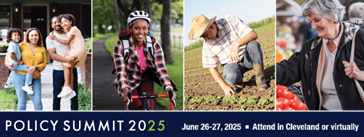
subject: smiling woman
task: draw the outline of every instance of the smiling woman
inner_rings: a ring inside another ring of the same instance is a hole
[[[361,81],[361,87],[364,87],[364,73],[363,68],[357,66],[363,66],[363,54],[364,48],[361,46],[356,46],[355,52],[351,53],[351,49],[352,45],[364,45],[364,30],[358,29],[358,26],[348,23],[342,23],[345,7],[337,0],[310,0],[304,8],[303,15],[308,17],[311,23],[313,29],[317,31],[319,36],[312,38],[304,43],[301,51],[296,53],[288,59],[277,64],[277,84],[282,85],[290,85],[301,80],[303,91],[304,99],[309,110],[360,110],[364,109],[364,104],[359,92],[355,85],[355,81]],[[355,61],[348,63],[351,54],[355,54]]]
[[[35,111],[36,110],[42,110],[43,108],[41,97],[41,72],[45,69],[47,62],[47,54],[45,49],[43,46],[43,39],[41,34],[39,30],[35,28],[31,28],[26,31],[25,37],[23,42],[19,44],[19,50],[20,48],[22,62],[29,67],[26,72],[17,70],[13,74],[9,76],[12,80],[12,84],[14,85],[16,92],[18,100],[18,110],[26,110],[27,93],[28,92],[33,101]],[[25,92],[23,86],[25,82],[26,77],[26,73],[33,74],[32,78],[32,86],[33,94],[30,94],[29,91]],[[12,68],[12,64],[6,61],[6,64],[9,69],[14,70],[14,68]]]
[[[163,50],[154,37],[147,36],[150,21],[149,14],[143,11],[133,11],[127,19],[129,30],[124,31],[119,34],[119,39],[114,49],[114,61],[116,73],[114,80],[114,86],[118,93],[126,104],[130,104],[130,109],[135,110],[147,109],[154,110],[154,100],[149,101],[149,104],[144,102],[140,99],[131,99],[130,95],[142,95],[142,93],[149,95],[154,95],[154,82],[162,86],[165,91],[167,91],[167,97],[170,97],[169,92],[173,93],[173,97],[169,99],[175,100],[176,96],[173,90],[177,91],[176,87],[169,77],[165,64]]]

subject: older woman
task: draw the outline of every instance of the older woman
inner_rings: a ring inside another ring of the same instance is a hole
[[[290,85],[301,80],[305,103],[309,110],[355,110],[364,109],[364,104],[362,99],[359,94],[354,82],[354,79],[359,81],[360,85],[364,87],[364,80],[363,76],[364,64],[364,36],[364,30],[357,30],[356,37],[353,41],[353,32],[359,27],[348,23],[341,23],[346,8],[340,4],[338,0],[310,0],[304,9],[302,14],[308,17],[313,28],[318,32],[318,36],[305,42],[300,52],[296,53],[286,61],[283,61],[277,65],[277,84],[282,85]],[[349,61],[351,45],[354,41],[356,45],[354,62],[348,63]]]
[[[13,68],[8,63],[7,67],[11,70],[16,72],[11,75],[13,81],[13,85],[16,91],[18,100],[18,110],[26,110],[27,94],[22,88],[24,84],[27,73],[33,74],[33,88],[34,94],[30,96],[33,102],[35,110],[42,110],[43,108],[41,100],[41,72],[45,69],[47,62],[47,57],[46,50],[43,46],[43,41],[42,36],[39,30],[35,28],[31,28],[26,31],[24,42],[20,43],[19,47],[21,52],[22,60],[29,68],[27,72],[18,71]]]
[[[155,38],[147,36],[150,20],[148,13],[141,11],[135,11],[130,14],[127,21],[130,29],[119,34],[120,38],[116,45],[114,49],[114,59],[116,74],[114,81],[114,87],[122,97],[123,101],[127,102],[131,101],[129,108],[135,110],[139,109],[143,109],[143,102],[138,99],[130,100],[127,95],[128,91],[132,92],[132,95],[142,95],[143,91],[150,95],[154,95],[154,90],[153,81],[162,86],[166,90],[168,96],[168,91],[173,90],[177,90],[173,83],[169,78],[167,70],[165,66],[163,50],[161,46],[157,42]],[[153,48],[148,49],[147,43],[151,43]],[[150,101],[150,109],[153,110],[153,101]],[[173,98],[175,98],[175,94],[173,91]],[[150,37],[150,41],[146,40]],[[129,52],[127,54],[125,50]]]

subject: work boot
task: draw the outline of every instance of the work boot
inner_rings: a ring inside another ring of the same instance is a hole
[[[253,64],[253,68],[256,72],[256,77],[255,77],[258,90],[261,91],[263,91],[267,89],[268,87],[266,83],[266,81],[264,77],[264,71],[263,64]]]

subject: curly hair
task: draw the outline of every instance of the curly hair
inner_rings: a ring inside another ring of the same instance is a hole
[[[58,16],[62,19],[65,18],[72,22],[71,26],[75,26],[75,18],[72,14],[66,13],[68,14],[62,14]]]
[[[8,31],[7,36],[7,40],[8,38],[7,42],[10,42],[11,38],[13,32],[18,32],[20,36],[20,41],[19,42],[23,41],[22,40],[22,34],[20,29],[18,28],[10,28]]]
[[[30,32],[34,30],[38,32],[39,40],[38,38],[37,46],[43,47],[43,40],[40,30],[36,28],[29,28],[26,32],[24,39],[24,43],[25,42],[29,43],[30,42],[29,37]]]

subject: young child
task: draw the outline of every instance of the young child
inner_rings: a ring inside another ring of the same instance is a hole
[[[9,62],[11,65],[15,65],[12,67],[19,71],[25,71],[25,73],[28,69],[26,65],[25,66],[21,60],[21,54],[19,46],[19,44],[21,41],[21,33],[20,29],[16,28],[10,28],[8,31],[8,36],[7,34],[8,40],[9,42],[10,40],[10,44],[7,51],[9,57]],[[31,74],[27,73],[25,81],[25,85],[21,88],[29,94],[31,95],[34,94],[32,88],[32,78],[33,74]],[[11,78],[13,71],[10,74],[8,79],[4,87],[7,88],[13,87],[12,84],[14,82]]]
[[[77,95],[73,89],[73,71],[74,67],[79,67],[85,62],[87,54],[86,51],[86,46],[81,32],[75,25],[75,19],[73,15],[71,14],[63,14],[59,16],[61,19],[62,27],[66,33],[68,40],[59,39],[52,34],[50,35],[50,39],[58,41],[58,42],[66,45],[70,45],[70,49],[66,56],[68,58],[77,59],[78,63],[74,66],[69,65],[71,64],[65,63],[63,64],[65,81],[64,87],[63,87],[61,92],[56,96],[65,100],[68,100],[72,98]]]

